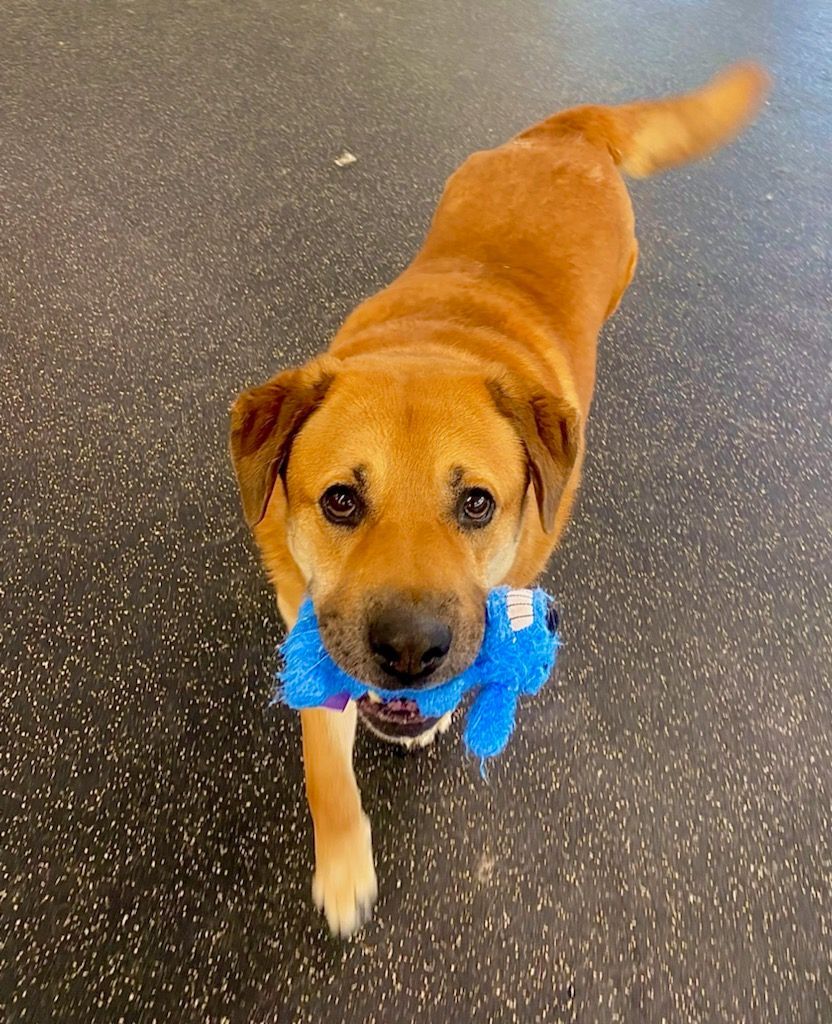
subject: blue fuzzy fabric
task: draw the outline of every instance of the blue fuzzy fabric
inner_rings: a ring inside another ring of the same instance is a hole
[[[514,728],[516,706],[520,694],[535,695],[551,674],[559,645],[556,617],[551,615],[552,599],[542,590],[514,590],[501,586],[490,593],[486,607],[486,624],[482,647],[475,661],[463,674],[437,687],[389,690],[371,687],[384,700],[407,698],[415,701],[422,716],[439,717],[455,709],[468,691],[477,691],[466,720],[463,739],[468,750],[483,761],[502,752]],[[357,701],[371,688],[344,673],[329,656],[321,639],[311,600],[304,601],[296,624],[279,650],[285,666],[278,674],[278,688],[274,699],[297,709],[321,706],[328,699],[344,694]]]

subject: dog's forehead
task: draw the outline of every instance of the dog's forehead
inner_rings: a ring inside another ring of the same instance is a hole
[[[493,404],[484,378],[473,374],[405,373],[400,370],[389,372],[367,372],[344,374],[335,382],[322,406],[310,419],[298,442],[305,454],[322,466],[335,462],[344,467],[363,467],[375,475],[383,475],[394,466],[399,473],[410,467],[424,476],[446,472],[450,466],[476,470],[509,458],[519,447],[515,433]]]
[[[390,420],[400,420],[404,414],[423,414],[434,418],[443,407],[451,419],[454,408],[464,408],[469,405],[479,405],[488,394],[486,384],[481,375],[426,366],[413,360],[413,364],[393,362],[389,369],[365,366],[350,372],[341,372],[336,375],[331,392],[334,405],[373,408],[388,414]]]

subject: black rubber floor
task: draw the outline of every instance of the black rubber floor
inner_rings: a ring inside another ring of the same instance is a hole
[[[830,684],[830,143],[832,6],[823,0],[510,0],[310,0],[5,2],[0,11],[0,494],[3,841],[4,1021],[47,1022],[569,1022],[584,1024],[828,1024],[832,1019],[832,699]],[[634,186],[643,256],[636,283],[604,338],[583,499],[551,576],[568,635],[556,683],[523,709],[516,739],[484,784],[452,733],[413,759],[361,738],[356,759],[375,833],[381,895],[374,922],[351,944],[330,941],[310,907],[311,834],[302,797],[298,726],[290,714],[265,711],[279,621],[241,520],[225,448],[227,408],[236,390],[316,351],[358,299],[388,280],[414,252],[444,178],[465,155],[570,102],[627,98],[695,84],[726,60],[752,53],[766,58],[779,83],[759,125],[714,161]],[[344,149],[358,162],[335,166]]]

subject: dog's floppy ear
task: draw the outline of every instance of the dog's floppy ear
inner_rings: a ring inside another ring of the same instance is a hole
[[[527,454],[529,472],[534,488],[542,525],[547,534],[553,530],[560,497],[578,455],[581,432],[580,418],[576,409],[563,398],[540,388],[526,387],[519,379],[506,375],[488,382],[488,388],[499,412],[511,422],[518,434]]]
[[[245,517],[251,528],[262,520],[278,475],[285,471],[293,439],[303,424],[322,402],[333,380],[334,372],[328,360],[320,360],[305,367],[281,372],[264,384],[250,389],[240,394],[231,408],[230,452],[238,482]]]

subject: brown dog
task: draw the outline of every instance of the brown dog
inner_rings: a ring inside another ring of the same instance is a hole
[[[749,64],[732,67],[696,93],[666,101],[577,108],[555,115],[496,149],[472,155],[449,180],[423,247],[406,272],[349,316],[326,355],[241,394],[232,408],[231,450],[243,503],[286,624],[291,628],[305,592],[313,597],[326,647],[348,673],[383,689],[440,684],[471,664],[481,640],[485,594],[499,583],[526,586],[542,571],[566,524],[579,483],[586,421],[593,393],[598,333],[631,282],[637,259],[633,211],[620,171],[639,177],[704,155],[731,139],[756,111],[768,86],[765,72]],[[320,709],[301,712],[305,771],[315,837],[314,897],[335,932],[350,934],[368,914],[377,893],[370,833],[351,765],[357,711],[375,731],[392,740],[426,739],[447,723],[421,719],[410,701],[383,703],[366,698],[341,713]]]

